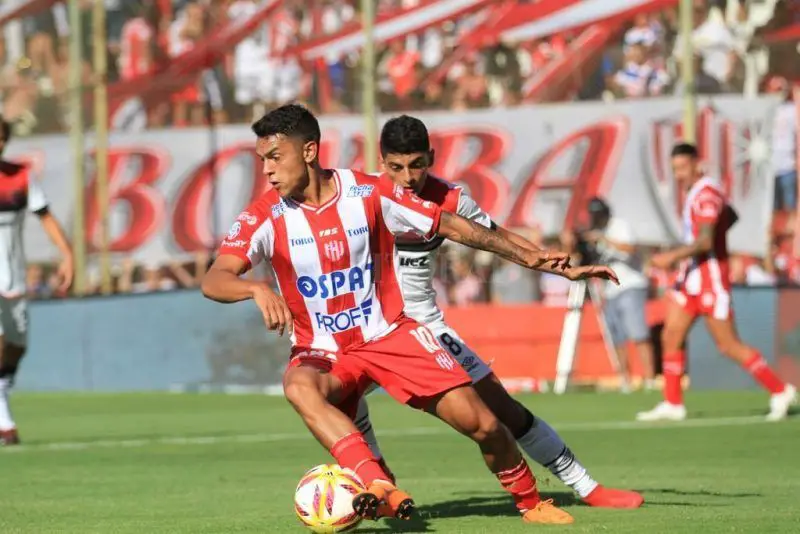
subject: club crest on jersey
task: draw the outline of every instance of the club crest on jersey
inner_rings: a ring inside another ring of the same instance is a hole
[[[347,193],[347,197],[367,197],[371,195],[375,187],[371,185],[351,185]]]
[[[238,222],[234,222],[234,223],[229,231],[227,236],[229,241],[230,240],[234,240],[239,234],[241,230],[241,223],[237,221]]]
[[[354,307],[335,314],[325,314],[318,312],[315,313],[317,327],[327,333],[333,334],[343,332],[362,325],[367,325],[372,311],[372,298],[366,300],[359,306]]]
[[[364,288],[372,282],[372,272],[373,266],[370,262],[363,269],[359,266],[354,266],[350,268],[323,274],[317,277],[305,276],[298,277],[297,288],[304,297],[310,299],[316,298],[329,299],[342,294],[351,293]]]
[[[323,248],[324,255],[331,261],[336,261],[340,260],[343,256],[345,252],[345,246],[343,241],[338,240],[326,242]]]
[[[404,195],[405,191],[403,187],[397,184],[395,184],[393,188],[393,192],[394,196],[398,199],[401,199]]]

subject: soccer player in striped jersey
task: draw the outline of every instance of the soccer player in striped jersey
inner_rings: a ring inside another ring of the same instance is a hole
[[[398,238],[397,244],[406,314],[427,327],[439,343],[468,373],[478,394],[505,426],[509,429],[519,445],[530,458],[548,469],[563,482],[575,490],[583,501],[591,506],[619,508],[637,508],[643,503],[643,497],[635,492],[606,488],[595,481],[553,428],[542,419],[533,415],[523,404],[511,397],[492,370],[462,339],[457,332],[445,323],[443,313],[436,303],[433,279],[439,248],[445,239],[438,236],[433,239]],[[434,152],[431,148],[427,129],[421,120],[405,115],[388,120],[381,132],[380,147],[385,173],[396,184],[415,193],[423,200],[438,204],[443,210],[466,218],[525,248],[536,251],[538,247],[519,236],[497,225],[462,188],[428,173],[434,162]],[[584,266],[561,269],[539,268],[575,280],[595,277],[612,279],[615,274],[606,266]],[[356,422],[379,459],[381,455],[369,418],[366,402],[362,397]]]
[[[466,372],[441,348],[429,330],[404,314],[395,238],[418,235],[431,239],[438,235],[466,245],[490,251],[528,268],[569,266],[567,253],[526,250],[481,225],[441,209],[436,203],[423,200],[385,177],[377,178],[348,169],[325,169],[319,164],[320,129],[316,118],[303,106],[289,105],[272,110],[253,125],[257,153],[263,162],[263,171],[273,188],[254,201],[233,224],[201,286],[206,297],[225,303],[254,299],[269,329],[291,332],[292,356],[283,378],[286,397],[321,444],[333,455],[339,465],[355,470],[368,488],[354,497],[353,508],[363,517],[377,517],[379,506],[388,506],[393,517],[410,518],[414,504],[410,496],[394,486],[352,421],[359,396],[374,381],[400,402],[432,413],[478,444],[487,466],[513,498],[525,522],[557,524],[572,523],[572,516],[540,498],[531,469],[517,449],[514,439],[476,393]],[[239,277],[255,264],[268,261],[276,274],[280,295],[266,286]],[[352,407],[333,404],[352,398]]]
[[[729,276],[729,254],[727,244],[727,232],[734,224],[737,216],[727,201],[719,183],[703,173],[698,151],[694,145],[682,143],[673,148],[671,160],[674,176],[680,187],[686,190],[682,217],[684,245],[656,255],[651,260],[655,267],[666,269],[680,263],[679,273],[668,303],[668,311],[662,336],[663,356],[664,400],[652,410],[636,414],[639,421],[682,420],[686,418],[681,381],[685,366],[685,354],[683,347],[688,333],[698,316],[703,316],[707,327],[719,350],[740,365],[765,389],[771,393],[768,421],[777,421],[786,417],[790,407],[797,399],[796,387],[780,380],[757,349],[743,343],[737,334],[731,303],[731,282]]]

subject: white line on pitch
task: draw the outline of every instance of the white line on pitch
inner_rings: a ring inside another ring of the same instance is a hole
[[[136,448],[155,445],[207,445],[225,443],[265,443],[311,439],[310,434],[303,432],[295,433],[267,433],[209,436],[182,436],[148,439],[101,440],[78,442],[55,442],[0,448],[0,453],[19,453],[31,451],[57,451],[84,450],[92,448]],[[554,425],[558,431],[574,432],[606,430],[633,430],[695,428],[704,428],[728,426],[739,426],[757,424],[766,422],[763,416],[745,416],[745,417],[701,418],[669,423],[645,423],[630,421],[567,423]],[[434,427],[416,427],[401,429],[388,429],[377,432],[378,436],[395,437],[413,435],[419,436],[430,435],[442,435],[454,432],[443,425]]]

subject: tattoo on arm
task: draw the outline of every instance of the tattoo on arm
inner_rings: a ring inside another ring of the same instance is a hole
[[[510,241],[497,232],[484,227],[474,222],[459,216],[444,211],[441,216],[440,229],[440,235],[454,241],[474,248],[491,252],[522,266],[529,266],[526,260],[526,250]]]

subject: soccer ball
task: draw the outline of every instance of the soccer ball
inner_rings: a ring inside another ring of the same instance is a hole
[[[321,534],[343,532],[356,526],[362,518],[353,511],[352,502],[355,495],[365,490],[365,486],[356,474],[351,470],[335,464],[322,464],[311,469],[301,479],[296,489],[295,498],[295,510],[300,521],[314,532]]]

